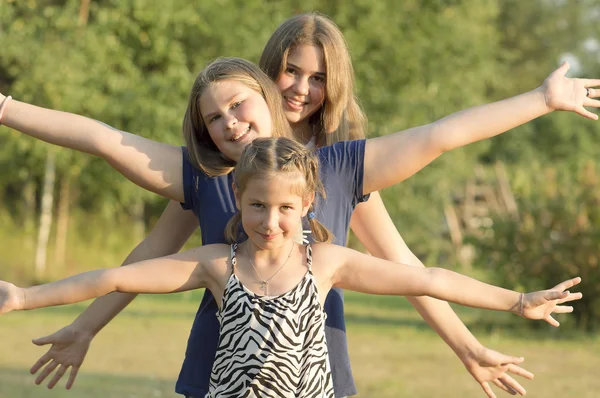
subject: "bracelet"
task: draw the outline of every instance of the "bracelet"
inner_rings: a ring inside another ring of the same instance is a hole
[[[521,292],[519,302],[519,310],[518,315],[521,316],[523,315],[524,297],[524,294],[525,293]]]
[[[10,95],[6,97],[5,98],[0,105],[0,127],[2,124],[1,122],[3,114],[7,104],[12,98]]]
[[[519,299],[518,303],[515,303],[508,311],[512,312],[517,315],[521,316],[523,315],[524,303],[524,293],[520,293]]]

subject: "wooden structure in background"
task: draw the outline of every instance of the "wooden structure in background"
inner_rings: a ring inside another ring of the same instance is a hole
[[[503,163],[499,162],[494,165],[492,176],[484,170],[482,166],[476,166],[474,178],[467,182],[463,190],[456,192],[453,198],[445,205],[444,213],[449,235],[453,244],[458,261],[465,266],[470,266],[473,253],[472,247],[464,244],[464,235],[479,235],[485,233],[493,224],[491,214],[499,214],[508,217],[518,218],[518,210]]]

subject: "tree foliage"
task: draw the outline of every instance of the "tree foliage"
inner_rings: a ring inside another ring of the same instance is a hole
[[[369,135],[376,136],[427,123],[464,108],[504,98],[535,88],[564,58],[572,62],[571,76],[600,75],[597,15],[600,9],[594,0],[567,1],[561,0],[479,0],[334,1],[308,0],[301,3],[289,1],[225,0],[194,2],[179,0],[7,0],[0,2],[0,91],[23,101],[89,116],[126,131],[173,144],[182,144],[181,123],[193,80],[206,63],[218,56],[240,56],[256,62],[269,36],[282,21],[299,12],[318,10],[331,17],[345,34],[354,61],[358,96],[369,118]],[[443,206],[472,177],[476,164],[488,165],[500,159],[511,166],[518,181],[529,181],[531,193],[520,192],[522,221],[552,213],[563,222],[594,204],[583,194],[559,199],[569,201],[571,208],[558,208],[557,197],[544,194],[546,182],[538,180],[539,174],[558,164],[564,165],[563,183],[574,192],[583,182],[574,178],[586,160],[598,158],[599,125],[570,114],[551,114],[501,136],[446,154],[408,181],[382,192],[391,215],[410,247],[430,264],[451,264],[454,260],[452,246],[446,236]],[[147,221],[157,218],[164,200],[134,186],[97,159],[65,150],[58,150],[57,175],[70,178],[77,195],[77,214],[103,214],[108,221],[144,202]],[[33,186],[38,200],[48,146],[3,127],[0,131],[0,186],[3,209],[17,219],[33,209],[22,204]],[[544,241],[542,229],[531,228],[526,238],[522,224],[508,226],[499,222],[494,233],[498,239],[505,232],[515,239]],[[580,253],[577,245],[586,240],[578,238],[560,248],[566,253]],[[576,265],[588,260],[572,255]],[[482,242],[482,253],[489,253],[488,243]],[[590,221],[588,234],[598,233]],[[508,243],[498,251],[510,249]]]

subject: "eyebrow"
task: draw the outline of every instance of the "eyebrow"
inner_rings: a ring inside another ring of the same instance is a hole
[[[250,197],[247,199],[249,203],[253,203],[268,204],[262,200],[255,198]],[[279,203],[278,206],[291,206],[295,204],[294,202],[282,202],[284,203]]]
[[[311,72],[311,74],[314,74],[320,77],[326,77],[326,73],[324,72],[314,71],[316,72]],[[303,70],[300,67],[288,61],[287,64],[288,67],[290,67],[290,66],[296,69]]]

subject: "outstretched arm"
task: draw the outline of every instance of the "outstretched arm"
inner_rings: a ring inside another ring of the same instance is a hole
[[[136,294],[115,292],[97,299],[69,325],[49,335],[34,339],[33,343],[40,346],[50,344],[49,350],[39,358],[29,371],[34,374],[44,367],[35,380],[35,384],[41,384],[54,370],[58,369],[48,383],[48,388],[53,388],[66,372],[70,370],[66,388],[70,389],[73,385],[93,338],[121,311],[135,298]],[[171,255],[179,252],[187,240],[198,227],[198,221],[193,212],[183,210],[178,202],[170,201],[158,221],[148,235],[127,257],[122,265],[127,265],[144,260]]]
[[[339,265],[332,277],[333,286],[365,293],[389,295],[420,296],[425,295],[467,306],[500,311],[511,311],[530,319],[542,319],[555,326],[559,325],[550,314],[572,312],[573,307],[558,305],[565,302],[580,299],[582,293],[571,293],[565,290],[581,282],[579,277],[563,282],[552,289],[524,294],[487,284],[443,268],[421,268],[388,262],[346,248],[326,245],[327,254],[324,258],[335,259]]]
[[[500,353],[482,345],[461,321],[447,302],[425,296],[417,297],[406,297],[423,318],[451,348],[461,360],[468,371],[480,385],[489,398],[496,398],[489,383],[493,383],[499,388],[509,393],[527,394],[525,388],[509,374],[518,375],[529,379],[533,378],[533,374],[519,366],[525,359]],[[368,201],[358,205],[353,214],[350,225],[355,235],[372,255],[384,259],[423,268],[423,264],[409,249],[398,232],[385,208],[378,192],[374,192]]]
[[[75,303],[104,295],[114,291],[133,293],[169,293],[185,291],[203,287],[215,288],[210,269],[213,260],[224,254],[224,245],[208,245],[170,256],[156,259],[148,260],[122,267],[90,271],[66,278],[55,282],[27,288],[15,288],[12,284],[5,282],[0,282],[0,314],[15,310],[26,310]]]
[[[120,173],[139,186],[163,196],[180,202],[184,201],[182,177],[182,155],[180,147],[168,145],[115,129],[92,119],[70,113],[41,108],[11,99],[5,105],[1,123],[30,136],[52,144],[80,151],[101,157]],[[0,94],[0,103],[6,98]]]
[[[600,108],[600,101],[593,99],[600,96],[600,89],[590,88],[600,85],[600,80],[567,78],[565,74],[570,66],[566,62],[546,79],[540,87],[527,93],[501,101],[464,110],[441,119],[433,123],[404,131],[368,140],[365,151],[364,180],[364,193],[369,193],[393,185],[410,177],[445,152],[474,142],[493,137],[555,110],[571,111],[596,121],[599,116],[588,111],[583,106]]]

